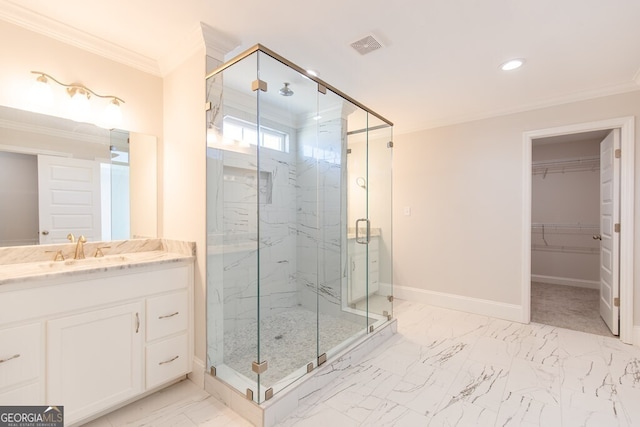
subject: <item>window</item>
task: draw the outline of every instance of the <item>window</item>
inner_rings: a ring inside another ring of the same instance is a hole
[[[223,121],[223,131],[225,140],[237,142],[246,147],[258,144],[258,138],[256,130],[257,126],[255,124],[229,116],[226,116]],[[260,147],[267,148],[283,152],[289,152],[289,135],[284,132],[264,126],[260,126]]]

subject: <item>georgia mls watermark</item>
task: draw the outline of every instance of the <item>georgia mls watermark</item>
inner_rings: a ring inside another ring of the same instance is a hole
[[[0,427],[64,427],[64,406],[0,406]]]

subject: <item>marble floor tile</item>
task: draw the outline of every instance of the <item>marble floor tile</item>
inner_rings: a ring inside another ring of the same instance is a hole
[[[394,315],[398,320],[398,333],[356,364],[349,364],[332,374],[334,380],[308,398],[277,427],[478,426],[563,426],[640,426],[640,348],[623,344],[617,339],[533,323],[528,325],[459,312],[397,299],[394,303]],[[188,381],[184,381],[92,422],[89,427],[142,426],[196,426],[247,427],[249,423]]]
[[[540,405],[560,406],[560,397],[561,383],[559,375],[560,369],[555,367],[551,367],[533,362],[515,358],[510,368],[508,378],[503,397],[503,403],[514,404],[512,403],[533,402]]]

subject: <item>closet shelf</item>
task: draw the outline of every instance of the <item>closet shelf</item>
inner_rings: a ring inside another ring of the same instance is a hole
[[[588,254],[600,254],[600,248],[598,247],[567,246],[559,245],[538,245],[536,244],[531,246],[532,251],[555,252],[573,253]]]
[[[600,158],[597,156],[593,157],[585,157],[569,159],[548,161],[532,162],[532,175],[543,175],[543,180],[547,174],[554,173],[564,173],[575,172],[592,171],[594,172],[599,171],[600,165]]]

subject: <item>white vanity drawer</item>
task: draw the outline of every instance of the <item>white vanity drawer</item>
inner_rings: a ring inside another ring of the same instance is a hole
[[[188,326],[188,319],[187,315],[188,305],[188,298],[187,291],[185,290],[165,295],[146,299],[146,311],[147,321],[146,338],[148,342],[179,332],[187,330]]]
[[[42,334],[42,328],[40,323],[36,323],[29,325],[0,330],[0,388],[2,388],[37,378],[40,374],[41,359],[42,355],[41,348]]]
[[[156,386],[190,372],[188,356],[188,337],[186,331],[184,334],[146,346],[146,390],[150,389]]]

